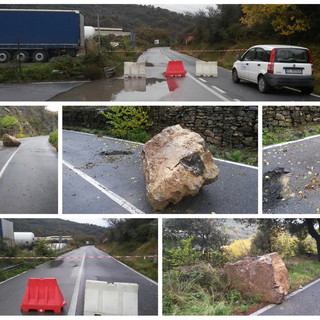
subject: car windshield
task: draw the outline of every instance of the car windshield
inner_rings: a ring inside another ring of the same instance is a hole
[[[279,49],[276,49],[275,61],[277,62],[290,63],[309,63],[309,58],[307,50],[303,49],[283,48]]]

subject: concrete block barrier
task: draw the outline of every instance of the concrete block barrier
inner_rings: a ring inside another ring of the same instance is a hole
[[[216,77],[218,76],[218,72],[217,63],[216,61],[211,61],[207,62],[203,61],[196,61],[196,76]]]
[[[111,283],[100,281],[86,280],[84,311],[84,315],[138,315],[138,284],[132,283],[118,283],[120,282]]]
[[[145,62],[124,62],[124,77],[141,78],[145,78],[146,76],[146,66]]]

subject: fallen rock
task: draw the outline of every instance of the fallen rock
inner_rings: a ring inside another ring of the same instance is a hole
[[[7,134],[4,134],[3,139],[3,145],[7,147],[16,147],[20,145],[22,143],[19,140],[14,137]]]
[[[142,152],[143,166],[148,199],[153,208],[157,210],[162,210],[170,203],[177,204],[184,196],[193,196],[197,194],[203,185],[212,183],[218,178],[219,170],[215,164],[211,153],[208,149],[204,140],[199,134],[183,128],[179,125],[174,125],[165,129],[154,137],[144,145]]]
[[[263,301],[279,304],[283,301],[284,297],[289,291],[290,284],[287,270],[285,265],[279,254],[276,252],[253,258],[251,257],[247,257],[235,263],[228,263],[224,265],[224,270],[231,285],[242,293],[250,296],[254,296],[258,295]]]

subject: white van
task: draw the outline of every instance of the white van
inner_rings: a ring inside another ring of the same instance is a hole
[[[260,92],[265,93],[269,92],[271,88],[287,86],[300,89],[303,94],[310,94],[314,88],[314,80],[312,59],[308,48],[284,45],[256,45],[247,50],[234,64],[232,70],[232,79],[234,83],[239,83],[241,79],[258,84],[258,88]]]

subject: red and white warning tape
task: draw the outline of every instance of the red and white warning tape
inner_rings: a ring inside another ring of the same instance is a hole
[[[19,260],[28,259],[81,259],[84,257],[80,256],[76,257],[72,256],[60,256],[56,257],[0,257],[0,261],[2,259],[21,259]],[[146,256],[88,256],[84,258],[95,259],[99,259],[118,258],[156,258],[159,256],[155,255],[150,255]]]
[[[234,52],[245,51],[248,49],[223,49],[219,50],[209,49],[206,50],[204,49],[200,50],[176,50],[177,52],[184,53],[194,53],[192,52],[199,53],[218,52]],[[111,50],[106,52],[111,53],[141,53],[146,51],[140,50],[134,51],[136,50],[115,50],[113,51]],[[168,51],[170,50],[165,50],[151,49],[147,51],[150,53],[156,53],[161,52]]]

